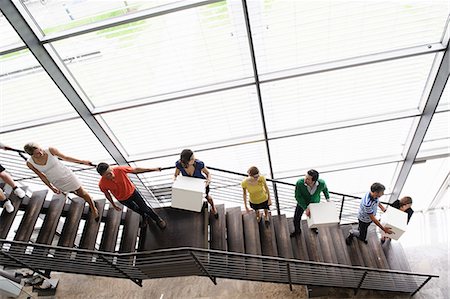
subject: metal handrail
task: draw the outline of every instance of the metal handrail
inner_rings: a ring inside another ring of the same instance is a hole
[[[71,273],[113,277],[129,279],[141,287],[143,279],[177,276],[207,276],[216,284],[216,278],[223,278],[265,281],[269,282],[304,285],[327,286],[345,288],[352,288],[356,292],[360,289],[365,289],[406,292],[412,295],[421,289],[430,279],[440,277],[437,275],[343,265],[329,263],[306,261],[277,257],[264,256],[216,250],[187,247],[128,253],[115,253],[37,244],[32,244],[25,242],[0,239],[0,264],[4,265],[21,267],[25,264],[36,270],[47,270]],[[327,280],[322,279],[326,274]],[[15,257],[11,260],[8,256]]]
[[[247,174],[208,166],[215,178],[211,187],[213,198],[216,195],[228,202],[236,204],[240,206],[243,204],[240,185],[241,180],[247,176]],[[143,184],[143,189],[148,190],[151,198],[152,202],[157,202],[161,205],[168,204],[171,198],[171,194],[172,174],[168,173],[176,166],[162,167],[161,173],[151,173],[147,175],[139,175]],[[295,188],[295,184],[290,183],[274,179],[267,178],[268,184],[274,199],[276,208],[278,214],[288,211],[293,212],[297,204],[294,196]],[[21,158],[15,154],[22,153],[21,149],[11,151],[0,151],[0,156],[7,156],[7,159],[2,158],[7,169],[11,171],[16,180],[23,183],[30,181],[36,184],[43,184],[38,177],[25,166]],[[336,203],[338,207],[341,224],[357,222],[357,215],[360,198],[356,196],[330,191],[331,200]],[[71,170],[77,172],[86,190],[91,194],[99,197],[103,197],[103,193],[99,190],[96,179],[99,179],[98,174],[92,166],[82,166],[72,163],[65,163]],[[274,191],[275,187],[277,190],[276,194]],[[152,179],[145,179],[148,177]]]

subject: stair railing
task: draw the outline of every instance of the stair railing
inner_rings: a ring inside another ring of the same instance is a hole
[[[128,253],[114,253],[36,244],[0,239],[0,264],[5,266],[30,268],[41,273],[51,271],[121,278],[129,279],[141,287],[144,279],[160,278],[178,276],[205,276],[210,278],[212,282],[216,284],[216,278],[222,278],[279,283],[294,285],[304,285],[328,287],[349,288],[354,289],[355,293],[360,289],[383,291],[404,292],[414,296],[430,279],[439,277],[437,275],[407,272],[315,262],[214,250],[185,247],[180,248]]]

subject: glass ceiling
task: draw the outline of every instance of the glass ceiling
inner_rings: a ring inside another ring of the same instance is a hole
[[[253,164],[269,177],[293,183],[312,167],[320,172],[332,191],[359,196],[366,192],[373,181],[381,181],[391,193],[399,180],[400,169],[407,166],[406,153],[419,138],[416,133],[426,104],[428,93],[448,42],[450,1],[275,1],[248,1],[248,13],[243,9],[241,1],[99,1],[13,0],[14,4],[34,31],[34,45],[25,50],[19,35],[30,36],[23,32],[17,33],[0,13],[0,141],[16,148],[22,148],[26,142],[35,141],[44,146],[55,146],[68,155],[94,161],[126,161],[132,165],[172,167],[182,149],[191,147],[208,166],[243,173]],[[413,166],[401,195],[407,194],[413,197],[418,209],[426,209],[437,195],[447,193],[439,191],[449,169],[449,88],[447,84],[423,141]],[[42,66],[52,63],[33,54],[37,47],[49,52],[65,76],[46,73]],[[80,95],[69,102],[64,91],[54,83],[66,79]],[[421,173],[435,173],[436,184],[425,190],[414,190],[414,186],[423,185]],[[142,175],[143,180],[152,181],[153,174]],[[308,71],[319,66],[320,71]]]

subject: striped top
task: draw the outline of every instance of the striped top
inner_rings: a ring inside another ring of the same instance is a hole
[[[374,198],[370,195],[370,191],[363,196],[361,201],[358,215],[358,219],[363,222],[368,223],[372,222],[372,221],[369,215],[373,215],[376,216],[378,207],[378,202],[379,204],[378,198]]]

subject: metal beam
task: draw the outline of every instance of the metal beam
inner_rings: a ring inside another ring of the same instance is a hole
[[[426,210],[426,211],[430,210],[435,209],[444,197],[450,185],[450,171],[448,174],[447,172],[446,178],[445,178],[436,194]]]
[[[0,9],[8,21],[23,41],[35,58],[60,90],[81,118],[113,158],[119,164],[129,164],[126,158],[119,149],[91,112],[73,85],[72,86],[65,74],[58,65],[65,66],[62,61],[56,61],[45,48],[12,1],[0,1]],[[149,191],[139,177],[131,179],[137,186],[139,190],[147,195]],[[158,203],[153,195],[152,203]]]
[[[267,129],[265,118],[264,109],[262,101],[262,97],[256,59],[255,51],[253,41],[249,16],[248,8],[246,0],[242,0],[242,4],[245,23],[247,31],[247,35],[253,71],[259,106],[264,135],[264,139],[266,147],[271,178],[275,179],[274,175],[273,168],[270,151]],[[276,185],[274,182],[273,187],[274,195],[278,216],[281,213],[278,198],[278,194]]]
[[[403,164],[400,170],[393,188],[389,201],[391,203],[395,201],[399,196],[404,186],[410,171],[419,151],[420,147],[422,143],[440,99],[450,74],[450,59],[449,48],[447,47],[439,66],[436,77],[435,77],[422,114],[415,129],[414,133],[409,144]]]

